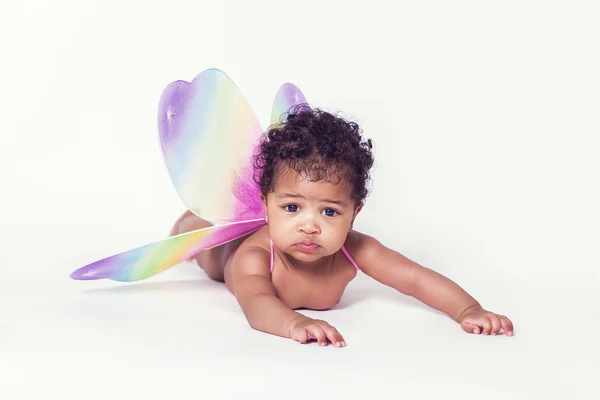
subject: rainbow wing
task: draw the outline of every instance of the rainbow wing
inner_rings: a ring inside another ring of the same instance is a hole
[[[203,250],[218,246],[253,232],[265,224],[259,189],[253,178],[255,172],[252,159],[264,134],[247,102],[233,82],[221,71],[212,68],[197,76],[192,82],[176,81],[168,86],[161,97],[158,115],[160,146],[173,183],[186,206],[197,215],[222,224],[178,235],[105,258],[80,268],[71,274],[71,279],[82,280],[110,279],[117,281],[128,282],[146,279],[186,260]],[[275,124],[293,105],[307,102],[301,91],[289,82],[280,88],[274,99],[271,120]]]
[[[157,274],[188,259],[202,250],[217,246],[236,239],[257,229],[265,224],[264,219],[257,219],[248,221],[238,222],[210,227],[186,233],[111,256],[87,265],[73,272],[70,277],[75,280],[86,280],[109,279],[124,282],[130,282],[144,279]]]
[[[159,138],[165,162],[173,183],[185,205],[195,214],[213,222],[236,221],[264,217],[258,186],[254,182],[253,156],[261,139],[265,137],[264,132],[247,101],[238,88],[226,74],[217,69],[209,69],[198,75],[192,82],[176,81],[167,86],[161,97],[158,114]]]
[[[274,99],[271,116],[271,124],[275,124],[281,121],[289,110],[292,107],[299,104],[307,103],[307,101],[300,89],[291,83],[286,83],[280,87]]]

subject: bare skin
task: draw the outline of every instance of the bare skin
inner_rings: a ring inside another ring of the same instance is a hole
[[[507,336],[513,335],[513,323],[506,317],[483,309],[478,302],[453,281],[416,263],[397,252],[384,246],[375,239],[352,229],[352,224],[363,206],[352,201],[348,187],[325,182],[310,182],[290,173],[278,176],[274,190],[262,199],[268,221],[266,226],[249,235],[213,249],[205,250],[194,257],[210,278],[217,281],[225,282],[230,292],[234,294],[252,328],[305,343],[314,340],[324,347],[329,341],[336,347],[344,347],[346,343],[342,335],[332,326],[325,321],[309,318],[295,311],[302,308],[317,310],[329,309],[339,302],[348,284],[356,275],[357,271],[340,249],[344,245],[364,273],[378,281],[445,313],[460,324],[465,332],[496,335],[502,329]],[[187,210],[174,224],[171,236],[213,225]],[[270,237],[274,243],[274,269],[270,273]]]
[[[356,276],[357,272],[341,251],[334,257],[330,266],[325,270],[320,270],[316,274],[309,271],[293,268],[285,256],[275,249],[273,274],[270,273],[270,256],[268,229],[266,225],[254,233],[218,247],[201,252],[194,257],[199,266],[205,271],[209,278],[226,284],[230,292],[235,295],[234,286],[235,279],[234,274],[235,265],[233,255],[239,253],[236,261],[243,259],[243,254],[261,252],[266,265],[254,279],[270,279],[273,291],[267,291],[268,295],[277,296],[282,304],[290,310],[288,319],[293,320],[297,326],[293,329],[285,328],[280,332],[272,332],[268,328],[263,331],[298,340],[303,343],[318,339],[320,345],[324,345],[328,338],[331,343],[337,343],[337,347],[346,346],[343,337],[331,326],[324,321],[310,319],[292,310],[301,309],[326,310],[338,304],[348,283]],[[176,221],[170,234],[171,236],[211,226],[211,223],[195,215],[188,210]],[[242,287],[237,293],[241,296],[246,295]],[[327,331],[327,336],[318,330]],[[318,331],[311,333],[311,329]]]

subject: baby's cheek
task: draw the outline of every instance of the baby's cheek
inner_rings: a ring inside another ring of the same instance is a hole
[[[328,234],[329,240],[331,246],[337,248],[341,248],[343,244],[344,245],[347,235],[347,231],[340,229],[336,229],[332,231]]]

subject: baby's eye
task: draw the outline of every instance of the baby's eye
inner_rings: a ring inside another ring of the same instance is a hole
[[[290,204],[292,205],[287,205],[283,207],[286,211],[290,212],[294,212],[298,211],[298,206],[294,204]]]
[[[328,208],[324,210],[325,215],[331,217],[332,217],[338,214],[339,213],[335,210],[330,208]]]

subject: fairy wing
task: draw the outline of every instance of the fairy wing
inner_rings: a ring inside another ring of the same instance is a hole
[[[217,69],[209,69],[199,74],[192,82],[176,81],[168,85],[161,96],[158,113],[159,139],[165,162],[172,181],[185,205],[195,214],[213,222],[236,221],[263,217],[263,211],[258,188],[254,181],[254,156],[264,132],[249,104],[238,88],[225,73]]]
[[[168,86],[163,93],[159,108],[159,138],[165,161],[173,183],[185,204],[194,213],[215,221],[239,221],[214,226],[186,233],[120,253],[91,263],[73,272],[70,278],[78,280],[108,279],[129,282],[148,278],[184,261],[203,250],[220,245],[255,231],[265,224],[257,186],[253,180],[254,172],[252,157],[257,150],[263,132],[248,104],[232,81],[221,70],[206,70],[191,82],[177,81]],[[279,90],[274,99],[271,121],[275,122],[294,105],[307,102],[300,90],[292,84],[285,84]]]
[[[282,85],[276,94],[273,104],[271,115],[271,124],[275,124],[281,121],[281,120],[290,109],[292,107],[299,104],[308,103],[304,95],[298,87],[291,83],[287,83]]]
[[[86,280],[109,279],[124,282],[129,282],[141,280],[157,274],[186,260],[203,250],[223,244],[252,232],[264,225],[264,218],[219,225],[185,233],[127,251],[96,261],[78,269],[71,274],[71,279],[78,280]]]
[[[186,206],[195,214],[214,222],[235,221],[263,217],[258,187],[254,181],[255,172],[253,160],[261,140],[265,138],[264,132],[249,104],[239,89],[225,73],[217,69],[209,69],[199,74],[191,83],[180,80],[172,83],[163,92],[159,107],[158,118],[160,143],[166,165],[174,185]],[[280,87],[274,99],[270,122],[275,123],[294,105],[306,102],[306,98],[297,86],[287,83]]]

